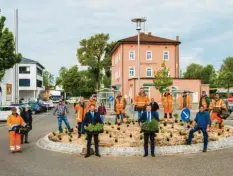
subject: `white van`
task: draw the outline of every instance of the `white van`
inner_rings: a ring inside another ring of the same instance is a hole
[[[20,112],[19,107],[15,106],[0,106],[0,121],[6,121],[8,117],[12,112],[12,107],[16,107],[17,109],[17,113],[20,114]]]

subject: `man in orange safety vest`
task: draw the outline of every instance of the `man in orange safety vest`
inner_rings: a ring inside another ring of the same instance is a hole
[[[165,93],[164,94],[164,95],[161,100],[162,104],[164,108],[164,117],[166,121],[167,118],[169,113],[169,117],[172,118],[173,104],[173,97],[170,93],[168,88]]]
[[[11,152],[13,153],[17,152],[21,152],[21,134],[18,132],[21,127],[25,127],[26,125],[26,124],[23,119],[17,112],[17,111],[16,107],[13,107],[12,110],[12,114],[8,116],[7,123],[9,131],[10,149]]]
[[[114,110],[117,114],[115,123],[118,123],[119,119],[122,123],[123,121],[123,117],[124,119],[125,113],[126,101],[124,97],[122,95],[120,91],[119,90],[117,97],[115,98],[114,109]]]

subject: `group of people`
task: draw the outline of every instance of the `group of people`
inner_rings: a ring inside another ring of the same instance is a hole
[[[223,120],[221,115],[222,111],[226,110],[226,106],[223,100],[216,94],[214,99],[211,102],[205,91],[203,91],[200,100],[199,107],[199,111],[196,115],[195,120],[196,124],[192,130],[191,128],[187,141],[187,145],[191,144],[193,135],[196,131],[201,130],[204,136],[204,145],[203,152],[207,152],[208,138],[208,130],[212,123],[210,122],[217,121],[221,129]],[[96,95],[92,95],[86,104],[83,99],[85,98],[81,97],[79,102],[73,106],[76,114],[77,127],[78,131],[78,137],[80,138],[89,124],[104,123],[104,116],[106,113],[106,109],[102,103],[97,109]],[[27,126],[32,130],[32,118],[30,108],[26,107],[19,116],[16,111],[16,108],[12,108],[12,114],[8,118],[7,123],[9,128],[10,146],[11,153],[20,152],[21,150],[21,143],[28,143],[28,133],[22,135],[18,134],[16,130],[21,126]],[[155,102],[153,98],[149,102],[149,98],[142,87],[139,93],[135,98],[135,110],[138,111],[138,121],[139,125],[144,122],[154,119],[159,121],[159,115],[157,111],[159,110],[159,105]],[[62,125],[63,120],[69,132],[73,132],[66,115],[70,113],[66,105],[60,100],[54,111],[54,115],[57,115],[58,125],[58,129],[61,134],[63,132]],[[125,115],[126,101],[120,91],[115,99],[114,108],[116,115],[115,123],[121,123]],[[167,89],[161,99],[164,110],[164,119],[172,118],[173,106],[173,97]],[[155,157],[155,147],[154,143],[155,135],[154,133],[144,133],[144,157],[148,156],[148,143],[150,138],[151,156]],[[92,136],[94,139],[96,156],[100,157],[98,145],[98,134],[87,134],[87,152],[85,157],[89,157],[91,154],[91,144]],[[183,94],[179,101],[179,109],[191,108],[191,99],[187,92],[183,92]]]
[[[78,137],[79,139],[84,132],[86,127],[90,124],[96,124],[98,123],[103,124],[104,122],[104,116],[106,113],[106,108],[101,104],[98,109],[98,111],[96,111],[97,106],[96,99],[96,95],[92,95],[87,103],[84,102],[84,98],[82,96],[77,104],[74,104],[74,109],[76,114],[76,118],[78,133]],[[70,112],[65,104],[63,104],[62,100],[59,100],[59,104],[57,106],[54,111],[54,116],[55,114],[58,118],[58,128],[60,133],[62,133],[63,132],[62,127],[62,122],[63,120],[69,132],[73,132],[73,129],[71,128],[66,115]],[[94,138],[95,148],[95,155],[99,157],[100,157],[98,144],[99,140],[98,138],[98,134],[87,134],[87,152],[85,156],[85,158],[91,156],[91,145],[92,137]]]

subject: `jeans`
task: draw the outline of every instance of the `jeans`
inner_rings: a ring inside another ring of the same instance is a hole
[[[95,153],[98,154],[99,153],[98,138],[98,134],[87,134],[87,154],[90,154],[91,151],[90,150],[91,146],[92,136],[94,136],[95,149]]]
[[[84,130],[83,131],[84,127],[84,124],[82,122],[78,122],[77,124],[78,130],[78,134],[82,134]]]
[[[71,131],[71,128],[67,118],[65,115],[62,115],[58,116],[58,126],[59,132],[62,132],[63,131],[62,126],[62,122],[63,120],[65,124],[68,129],[68,131]]]
[[[145,155],[148,155],[148,147],[149,137],[150,139],[151,153],[152,154],[154,154],[155,148],[155,144],[154,146],[155,140],[154,142],[155,134],[156,133],[144,133],[144,147]]]
[[[104,115],[100,115],[100,117],[102,121],[103,124],[104,122]]]
[[[208,141],[208,136],[207,129],[205,128],[203,128],[196,126],[195,125],[194,129],[190,130],[189,134],[188,143],[191,143],[192,141],[193,135],[196,131],[201,130],[203,134],[204,138],[204,149],[207,149]]]
[[[143,113],[147,111],[143,110],[142,111],[138,111],[138,123]]]
[[[120,119],[122,124],[123,120],[124,114],[120,113],[122,114],[117,114],[116,117],[115,124],[117,124],[117,120],[119,116]]]

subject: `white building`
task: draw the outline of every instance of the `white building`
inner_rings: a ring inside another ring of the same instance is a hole
[[[0,105],[9,105],[13,102],[15,101],[15,66],[14,68],[6,70],[5,73],[5,74],[1,82],[0,83]]]
[[[44,90],[43,81],[43,72],[44,68],[39,62],[29,59],[25,58],[24,57],[19,65],[19,89],[19,100],[23,100],[23,102],[27,102],[30,100],[34,100],[38,98],[41,90]]]

